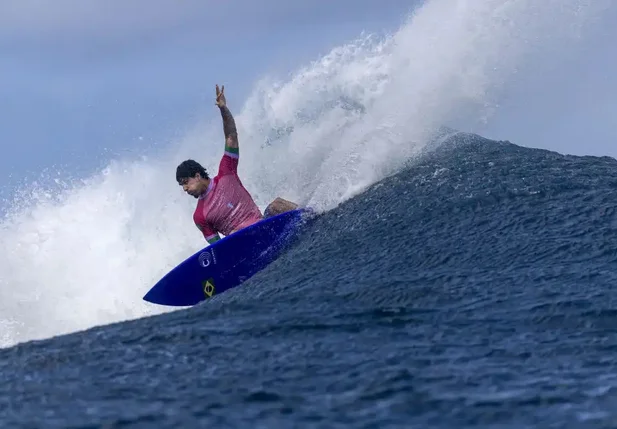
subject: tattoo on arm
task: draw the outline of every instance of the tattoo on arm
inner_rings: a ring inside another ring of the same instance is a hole
[[[210,238],[205,240],[210,244],[212,244],[216,242],[221,238],[219,234],[217,233],[215,236],[211,237]]]
[[[238,148],[238,138],[236,126],[233,116],[227,106],[221,106],[220,109],[222,117],[225,137],[225,143],[227,147],[234,148]]]

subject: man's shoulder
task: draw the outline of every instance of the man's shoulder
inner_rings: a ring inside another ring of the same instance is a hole
[[[233,173],[228,173],[226,174],[218,174],[215,178],[213,190],[216,189],[217,184],[218,185],[224,185],[230,183],[235,183],[239,181],[239,178],[237,174]]]

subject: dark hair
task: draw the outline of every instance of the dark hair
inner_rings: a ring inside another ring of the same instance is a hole
[[[198,172],[203,179],[208,179],[209,177],[205,169],[197,162],[191,159],[184,161],[178,165],[176,172],[176,179],[179,183],[182,179],[189,178],[193,178]]]

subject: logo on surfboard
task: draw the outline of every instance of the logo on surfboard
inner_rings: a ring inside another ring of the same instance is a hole
[[[212,263],[216,264],[216,260],[213,249],[210,253],[210,251],[205,251],[201,253],[198,257],[199,264],[203,267],[206,268]]]

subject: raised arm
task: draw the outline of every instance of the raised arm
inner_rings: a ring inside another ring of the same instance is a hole
[[[239,148],[237,131],[235,121],[231,113],[226,104],[226,101],[224,93],[224,85],[219,89],[219,85],[216,85],[216,103],[221,112],[223,123],[225,139],[225,150],[237,154]]]

